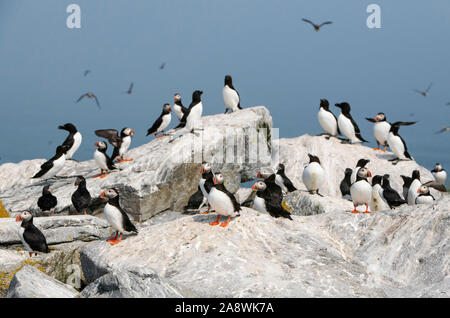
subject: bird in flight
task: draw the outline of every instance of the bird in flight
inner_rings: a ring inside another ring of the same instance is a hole
[[[314,27],[314,29],[316,32],[320,30],[320,29],[323,25],[332,24],[332,22],[330,21],[323,22],[322,24],[318,25],[307,19],[303,18],[302,20],[305,22],[309,23],[310,24]]]
[[[128,94],[132,94],[132,92],[134,84],[132,81],[131,83],[128,90],[124,93]]]
[[[165,67],[166,63],[165,62],[161,64],[159,68],[161,70],[163,70]]]
[[[429,91],[433,84],[434,83],[430,83],[430,84],[426,90],[424,91],[419,91],[421,90],[414,89],[414,91],[422,95],[422,96],[427,97],[429,95]]]
[[[447,102],[446,105],[449,106],[450,106],[450,102]]]
[[[91,74],[91,71],[89,70],[85,70],[84,73],[85,78],[90,72]]]
[[[436,134],[438,134],[448,131],[450,132],[450,127],[446,126],[445,127],[440,130],[441,131],[436,132]]]
[[[98,99],[93,93],[89,92],[88,93],[81,95],[77,101],[76,101],[77,103],[81,101],[84,97],[90,98],[94,98],[99,109],[101,109]]]

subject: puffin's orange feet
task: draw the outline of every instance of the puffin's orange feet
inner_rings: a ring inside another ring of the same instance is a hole
[[[130,162],[134,160],[133,158],[128,159],[124,158],[122,159],[121,159],[117,162]]]
[[[228,226],[228,225],[230,221],[230,216],[228,216],[227,222],[224,222],[220,224],[221,227],[225,227]]]
[[[108,242],[112,242],[117,240],[118,233],[117,231],[114,238],[111,238],[106,241]]]
[[[103,172],[101,173],[100,174],[93,177],[93,178],[97,178],[102,176],[103,174]]]
[[[215,222],[210,223],[211,226],[215,226],[219,224],[219,222],[220,216],[217,216],[217,218]]]
[[[370,214],[371,212],[367,210],[362,213]]]
[[[165,136],[163,135],[158,135],[160,136],[155,135],[156,138],[161,138]]]
[[[355,209],[350,213],[356,213],[354,214],[359,213],[359,211]]]
[[[385,152],[386,152],[386,148],[385,148],[380,151]]]
[[[121,234],[118,240],[115,240],[111,242],[111,245],[115,245],[119,243],[120,242],[122,238],[122,234]]]
[[[107,171],[105,174],[100,177],[101,178],[105,178],[107,176],[109,172]]]
[[[200,214],[205,215],[210,213],[207,211],[203,211],[205,212],[200,212]]]
[[[372,148],[376,151],[381,150],[378,148]]]

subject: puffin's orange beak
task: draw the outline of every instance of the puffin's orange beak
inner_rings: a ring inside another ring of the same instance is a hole
[[[378,117],[377,116],[373,119],[376,121],[378,121]]]
[[[256,182],[252,187],[252,191],[256,191],[257,190],[256,187]]]
[[[368,171],[368,177],[372,177],[372,175],[370,171]]]
[[[16,218],[16,222],[19,222],[23,220],[22,216],[21,215],[20,213]]]
[[[417,191],[417,193],[421,193],[421,189],[419,188]]]
[[[98,147],[98,142],[95,142],[94,145],[96,147]]]
[[[131,135],[134,135],[135,133],[135,131],[133,130],[131,130]]]
[[[105,196],[104,197],[105,191],[103,191],[100,196],[100,198],[104,198]]]
[[[261,172],[259,171],[257,175],[257,178],[261,178]]]
[[[213,179],[214,184],[217,184],[217,177],[214,177],[214,181]]]

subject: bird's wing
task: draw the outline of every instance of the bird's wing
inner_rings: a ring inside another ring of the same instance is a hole
[[[295,191],[297,190],[296,188],[291,181],[285,174],[286,173],[281,173],[283,174],[280,174],[283,180],[284,185],[285,185],[289,192]]]
[[[303,18],[302,17],[302,21],[306,22],[314,26],[316,25],[311,21],[307,19]]]
[[[355,134],[357,138],[364,142],[366,142],[368,141],[364,139],[361,135],[360,130],[358,126],[350,114],[349,115],[347,118],[349,118],[353,125],[355,130]]]
[[[120,147],[121,141],[121,137],[120,139],[118,130],[112,129],[104,129],[102,130],[96,130],[95,133],[98,137],[106,138],[109,142],[109,143],[115,147]]]
[[[46,252],[48,249],[45,237],[40,230],[35,227],[34,227],[33,231],[25,231],[23,234],[24,239],[29,245],[33,251],[39,251]]]
[[[328,21],[324,22],[318,26],[320,27],[324,25],[332,24],[332,21]]]
[[[89,95],[87,93],[82,95],[81,95],[76,102],[78,103],[80,101],[86,96]]]
[[[282,216],[284,217],[292,220],[292,219],[289,212],[284,209],[281,205],[282,204],[275,204],[269,200],[265,200],[265,203],[268,210],[268,212],[270,212],[277,216]]]
[[[447,192],[445,185],[440,184],[434,181],[429,181],[423,184],[423,185],[427,186],[441,192]]]
[[[92,94],[92,95],[94,98],[99,109],[101,109],[99,101],[96,95]]]
[[[138,233],[138,231],[131,221],[130,220],[127,213],[119,206],[120,207],[118,207],[123,217],[124,222],[124,227],[126,231]]]
[[[431,88],[433,84],[434,83],[430,83],[430,85],[428,87],[425,91],[426,92],[428,92]]]
[[[130,85],[129,90],[129,92],[131,92],[133,88],[134,84],[133,81]]]
[[[149,134],[155,133],[160,125],[161,125],[162,121],[162,116],[159,116],[157,120],[154,123],[151,128],[148,129],[147,134],[146,136],[151,135]]]
[[[444,128],[443,128],[435,133],[435,134],[439,134],[445,132],[447,130],[445,126]]]
[[[413,89],[413,91],[419,93],[419,94],[423,94],[425,92],[415,89]]]
[[[86,70],[84,73],[84,76],[87,76],[91,71],[90,70]]]

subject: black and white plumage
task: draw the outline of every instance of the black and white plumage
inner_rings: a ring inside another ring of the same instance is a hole
[[[371,161],[363,158],[361,159],[359,159],[354,170],[353,171],[351,177],[351,184],[353,184],[356,180],[359,169],[364,167]]]
[[[225,114],[229,111],[234,112],[240,109],[242,109],[240,105],[240,98],[239,94],[235,88],[234,87],[232,82],[232,78],[230,75],[226,75],[224,81],[223,96],[224,102],[226,107]]]
[[[86,186],[86,181],[84,177],[82,176],[78,176],[75,181],[74,186],[78,187],[76,191],[72,194],[71,199],[73,205],[78,214],[79,213],[83,212],[86,216],[86,211],[89,207],[91,202],[91,196]]]
[[[370,210],[373,211],[383,211],[391,209],[388,203],[383,196],[382,180],[382,176],[378,175],[377,175],[372,178],[372,197],[370,206]]]
[[[275,179],[275,183],[281,187],[282,191],[286,194],[297,190],[296,188],[288,177],[286,176],[285,171],[285,165],[281,163],[278,166],[278,167]]]
[[[335,137],[340,134],[340,133],[336,116],[329,110],[329,104],[328,100],[324,99],[320,99],[320,105],[318,115],[318,120],[320,125],[325,132],[328,136],[328,140],[331,136]]]
[[[198,189],[190,198],[187,205],[183,208],[186,212],[195,211],[199,211],[204,205],[208,204],[208,212],[201,212],[201,214],[205,214],[209,213],[210,208],[208,202],[208,195],[214,184],[214,175],[212,172],[210,163],[204,161],[201,166],[201,171],[200,169],[201,177],[198,184]]]
[[[38,200],[37,204],[43,213],[44,212],[50,211],[52,216],[53,214],[54,216],[54,210],[57,205],[57,199],[52,193],[49,185],[45,185],[47,186],[44,186],[42,191],[42,195]]]
[[[174,96],[174,102],[173,109],[179,121],[181,121],[184,115],[187,111],[188,110],[184,105],[183,107],[181,94],[177,93],[175,93]]]
[[[447,173],[446,173],[445,169],[443,169],[441,164],[436,162],[435,167],[431,172],[435,180],[438,184],[444,185],[447,177]]]
[[[101,107],[99,101],[97,97],[94,93],[90,92],[89,92],[87,93],[86,93],[80,96],[76,102],[77,103],[81,101],[84,97],[86,97],[90,99],[94,99],[98,108],[101,109]]]
[[[66,160],[70,160],[73,156],[80,146],[82,142],[82,135],[72,123],[67,123],[64,125],[58,126],[58,129],[65,130],[69,132],[69,134],[62,145],[68,148],[66,155]]]
[[[107,145],[105,142],[101,141],[97,142],[93,145],[97,148],[94,154],[94,159],[96,163],[101,170],[100,174],[96,176],[94,176],[94,178],[101,177],[101,178],[105,178],[109,172],[110,171],[118,168],[114,165],[114,164],[112,159],[108,156],[106,152],[107,150]]]
[[[192,101],[189,107],[185,113],[179,124],[175,129],[181,128],[185,128],[189,131],[193,132],[192,131],[197,128],[201,125],[201,120],[203,109],[203,105],[201,99],[202,91],[196,90],[192,96]]]
[[[372,177],[371,173],[366,167],[359,169],[357,176],[356,182],[351,185],[350,191],[352,199],[354,205],[354,209],[351,213],[359,213],[357,206],[361,205],[365,205],[366,209],[363,213],[370,213],[369,206],[372,200],[372,187],[366,178]]]
[[[62,169],[64,166],[66,159],[66,153],[68,149],[68,147],[64,146],[58,146],[56,150],[56,152],[55,156],[48,160],[48,161],[41,165],[40,170],[39,172],[35,174],[32,178],[43,178],[47,179],[55,177]]]
[[[383,192],[382,196],[388,204],[390,208],[391,209],[407,203],[407,201],[401,198],[397,191],[393,189],[390,185],[389,175],[385,173],[382,180],[383,180],[382,184]]]
[[[304,169],[302,175],[302,180],[305,185],[307,189],[311,194],[315,193],[319,195],[319,190],[325,180],[325,172],[321,165],[320,159],[316,155],[308,154],[309,159],[309,163]]]
[[[128,161],[132,161],[134,159],[125,159],[124,155],[128,150],[131,144],[132,138],[135,133],[133,129],[126,127],[121,130],[120,136],[118,130],[112,129],[108,129],[96,130],[95,133],[98,137],[106,138],[109,142],[114,148],[111,158],[112,160],[116,160],[116,159],[120,162]]]
[[[403,181],[402,190],[403,194],[403,198],[407,201],[408,201],[408,191],[411,184],[413,180],[412,178],[407,176],[402,175],[399,177],[401,177]]]
[[[355,143],[368,142],[360,135],[360,130],[358,126],[352,117],[350,113],[350,106],[347,102],[339,103],[334,105],[342,110],[338,118],[338,126],[341,133],[343,135],[346,137],[349,143]]]
[[[266,186],[266,190],[265,191],[270,198],[269,200],[273,202],[277,202],[281,205],[283,198],[283,193],[281,187],[277,184],[276,183],[276,174],[271,171],[271,169],[262,169],[257,173],[257,178],[261,178],[263,179]]]
[[[220,224],[221,227],[225,227],[229,224],[231,216],[238,216],[241,209],[240,205],[237,201],[234,195],[228,191],[225,187],[223,183],[224,179],[222,174],[219,173],[214,176],[214,184],[212,188],[209,193],[208,198],[209,203],[218,215],[215,222],[210,223],[210,225],[218,225],[219,223],[220,216],[227,216],[227,221]]]
[[[25,249],[29,252],[29,256],[31,257],[34,251],[36,256],[37,254],[36,252],[48,253],[50,252],[47,244],[46,239],[42,232],[33,224],[33,217],[31,213],[27,211],[24,211],[17,216],[16,219],[17,222],[22,222],[18,230],[19,237],[23,244]]]
[[[435,198],[431,194],[428,186],[426,185],[421,185],[417,191],[418,195],[415,200],[415,204],[430,204],[434,202],[435,200]]]
[[[388,137],[389,132],[391,128],[391,124],[386,120],[386,116],[384,113],[380,112],[373,119],[371,118],[367,118],[365,119],[373,123],[374,123],[373,130],[374,137],[377,143],[377,148],[373,149],[376,150],[381,150],[379,146],[384,146],[383,150],[381,151],[385,152],[388,145],[387,139]]]
[[[121,241],[122,237],[125,232],[131,232],[138,233],[138,231],[129,218],[127,214],[120,205],[120,201],[119,192],[114,188],[109,188],[102,192],[99,198],[107,198],[108,201],[104,208],[104,214],[107,220],[111,226],[116,232],[115,237],[107,240],[109,242],[113,245],[117,244]],[[117,238],[120,233],[119,239]]]
[[[159,136],[158,137],[158,133],[164,133],[164,131],[169,125],[171,121],[171,114],[172,110],[170,105],[168,104],[164,104],[163,107],[161,115],[158,118],[154,123],[151,128],[148,129],[146,136],[151,135],[149,134],[154,134],[156,138],[160,138],[164,136],[163,134]]]
[[[281,203],[277,200],[273,200],[272,196],[266,192],[267,188],[266,184],[262,181],[256,181],[252,187],[252,191],[256,191],[256,195],[254,200],[253,207],[254,209],[263,213],[267,213],[276,218],[283,217],[292,220],[291,216],[289,211],[285,210]]]
[[[387,140],[389,145],[396,158],[389,160],[397,162],[400,160],[408,160],[406,159],[412,160],[412,158],[408,151],[406,144],[402,137],[398,133],[401,126],[406,126],[415,124],[417,122],[396,122],[391,125]]]
[[[407,199],[408,205],[414,205],[415,203],[416,198],[418,195],[417,191],[422,184],[420,178],[420,171],[418,170],[414,170],[412,174],[411,183],[409,187],[408,192]]]
[[[353,172],[354,171],[350,168],[346,168],[345,172],[344,173],[344,177],[340,183],[340,189],[342,196],[343,197],[350,196],[350,187],[352,183],[351,180],[351,176]]]

